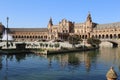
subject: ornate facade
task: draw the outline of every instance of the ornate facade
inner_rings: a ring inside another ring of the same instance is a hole
[[[98,24],[93,22],[92,19],[90,12],[87,17],[85,22],[81,23],[76,23],[69,21],[65,19],[63,19],[58,23],[60,24],[54,25],[51,17],[48,23],[47,28],[9,28],[10,33],[13,37],[15,41],[33,41],[50,40],[57,40],[55,39],[64,40],[68,40],[68,37],[71,35],[78,35],[81,37],[79,38],[86,39],[92,37],[102,39],[111,39],[115,38],[119,39],[120,37],[120,22],[107,24]]]

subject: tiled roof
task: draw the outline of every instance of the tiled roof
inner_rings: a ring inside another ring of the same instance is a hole
[[[120,27],[120,22],[115,22],[117,23],[112,23],[104,24],[100,24],[96,25],[97,30],[98,29],[111,28],[115,28],[116,26],[116,28]]]
[[[33,32],[40,32],[38,31],[43,32],[47,32],[49,30],[46,28],[9,28],[11,32],[12,31],[25,31],[25,32],[27,31],[30,32],[28,31]]]

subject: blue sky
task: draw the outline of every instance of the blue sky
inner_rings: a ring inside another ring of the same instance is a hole
[[[0,0],[0,22],[2,22],[6,27],[6,18],[8,15],[9,19],[9,27],[24,28],[35,28],[47,27],[48,22],[51,16],[53,20],[53,24],[57,24],[64,18],[66,18],[68,20],[72,21],[76,23],[83,22],[85,22],[87,16],[89,11],[91,11],[90,12],[92,16],[93,22],[95,22],[101,24],[105,23],[120,22],[120,0]]]

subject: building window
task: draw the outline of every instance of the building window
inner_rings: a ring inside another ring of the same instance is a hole
[[[116,34],[114,34],[114,38],[117,38]]]
[[[97,35],[95,35],[95,38],[97,38]]]
[[[68,30],[66,30],[66,33],[68,33]]]
[[[110,34],[110,39],[112,39],[112,34]]]
[[[103,40],[104,39],[104,35],[102,35]]]
[[[118,34],[118,38],[120,38],[120,34]]]
[[[99,40],[101,37],[101,35],[99,35]]]
[[[94,38],[94,35],[92,35],[92,38]]]
[[[64,34],[64,29],[63,32]]]
[[[108,38],[108,34],[107,33],[106,38]]]
[[[87,39],[87,35],[85,35],[85,39]]]

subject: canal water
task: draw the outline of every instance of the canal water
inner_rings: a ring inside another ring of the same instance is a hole
[[[23,53],[16,55],[0,55],[0,80],[106,80],[106,74],[110,67],[113,66],[118,75],[118,76],[120,80],[120,48],[101,48],[101,49],[93,51],[84,52],[70,53],[63,54],[51,55],[46,56],[33,54],[21,54]]]

